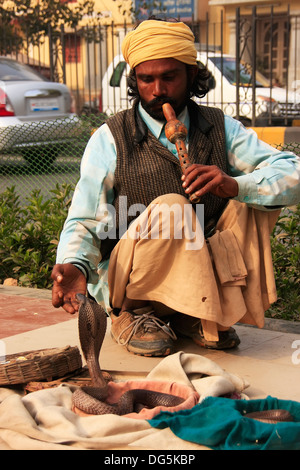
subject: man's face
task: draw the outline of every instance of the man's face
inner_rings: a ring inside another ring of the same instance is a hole
[[[164,116],[162,110],[162,104],[168,102],[172,105],[177,115],[182,111],[186,104],[188,99],[188,82],[187,69],[185,64],[175,59],[170,58],[166,59],[159,59],[146,61],[136,66],[135,71],[138,89],[142,105],[147,112],[154,118],[160,120],[164,120]]]

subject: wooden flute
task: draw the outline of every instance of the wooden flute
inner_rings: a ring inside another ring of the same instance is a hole
[[[164,103],[162,107],[165,118],[167,121],[165,128],[165,133],[167,138],[171,143],[175,144],[177,151],[181,168],[183,174],[185,174],[185,170],[191,165],[185,143],[186,138],[188,132],[186,126],[180,121],[176,117],[175,111],[169,103]],[[200,202],[200,198],[194,194],[190,194],[189,197],[190,202],[194,204]]]

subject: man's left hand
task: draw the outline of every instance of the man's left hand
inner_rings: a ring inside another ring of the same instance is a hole
[[[211,193],[222,198],[231,198],[238,195],[238,184],[235,179],[224,173],[221,169],[214,165],[206,166],[208,165],[194,164],[186,169],[185,173],[182,177],[183,183],[183,187],[188,195],[193,194],[200,197],[207,193]]]

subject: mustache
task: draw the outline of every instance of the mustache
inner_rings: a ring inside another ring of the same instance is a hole
[[[158,97],[156,98],[155,98],[149,102],[147,104],[148,107],[151,107],[157,105],[162,105],[166,103],[168,103],[172,106],[174,106],[176,103],[174,99],[166,97]]]

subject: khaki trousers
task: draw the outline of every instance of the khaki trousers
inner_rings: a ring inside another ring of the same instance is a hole
[[[131,299],[150,301],[157,309],[162,305],[167,307],[167,311],[178,312],[201,319],[204,333],[207,340],[218,340],[217,324],[227,327],[234,325],[237,321],[263,327],[264,323],[264,313],[277,298],[271,254],[270,234],[281,211],[266,212],[250,208],[245,204],[230,200],[218,222],[214,235],[205,240],[200,221],[188,200],[184,197],[176,194],[168,194],[157,198],[136,218],[114,249],[110,258],[108,276],[110,303],[112,307],[121,308],[125,296]]]

